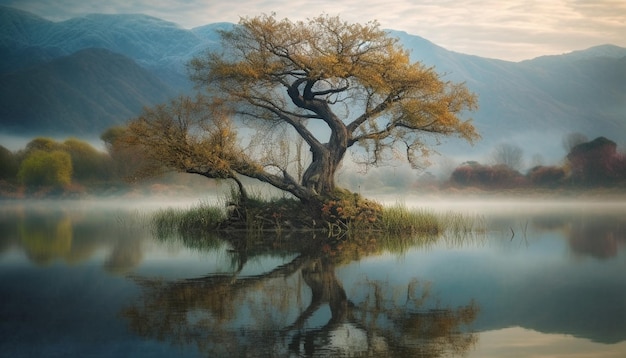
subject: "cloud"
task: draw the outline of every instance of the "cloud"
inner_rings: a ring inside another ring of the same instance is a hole
[[[238,1],[224,0],[55,0],[0,0],[0,4],[16,7],[56,21],[91,13],[142,13],[174,22],[186,28],[190,28],[220,21],[236,22],[242,17],[275,12],[279,18],[287,17],[292,20],[303,20],[324,13],[341,16],[345,20],[353,22],[376,20],[385,28],[400,30],[423,37],[450,50],[489,57],[513,60],[525,59],[547,54],[557,54],[607,43],[626,46],[626,3],[622,0],[563,0],[541,1],[513,0],[389,0],[384,2],[376,0],[242,0]]]

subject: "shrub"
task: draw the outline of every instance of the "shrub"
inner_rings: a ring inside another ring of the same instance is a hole
[[[70,156],[72,161],[73,175],[74,180],[81,182],[96,181],[101,181],[110,178],[110,165],[108,155],[100,152],[93,147],[88,143],[74,138],[70,138],[63,142],[63,148]]]
[[[0,145],[0,180],[14,181],[17,173],[18,167],[17,159],[11,151],[4,147]]]
[[[566,174],[564,169],[562,167],[552,166],[537,166],[532,168],[529,172],[527,176],[530,183],[535,186],[545,186],[552,187],[561,184],[565,178]]]
[[[48,152],[40,150],[33,150],[28,155],[21,163],[17,175],[18,181],[23,184],[37,186],[65,186],[71,184],[72,170],[72,163],[70,155],[66,152],[58,150]]]
[[[358,194],[346,192],[347,193],[339,193],[336,198],[325,202],[322,208],[322,219],[331,224],[338,224],[345,227],[356,227],[366,225],[370,225],[380,220],[382,212],[382,205],[374,201],[366,199]]]
[[[461,186],[475,186],[483,188],[492,189],[512,188],[526,185],[526,181],[523,175],[517,171],[505,165],[500,164],[492,166],[485,166],[475,162],[468,162],[455,169],[451,175],[451,183]]]
[[[626,177],[623,156],[618,153],[616,149],[616,143],[604,137],[599,137],[591,141],[574,146],[567,157],[571,167],[571,178],[573,183],[583,185],[600,185],[613,183]]]

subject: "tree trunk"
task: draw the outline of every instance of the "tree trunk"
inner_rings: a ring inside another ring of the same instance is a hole
[[[334,124],[332,133],[329,142],[318,147],[312,147],[312,162],[303,175],[302,184],[307,188],[312,190],[319,195],[323,197],[331,197],[336,188],[335,181],[335,176],[341,162],[347,150],[347,142],[348,137],[346,127],[337,119],[328,122]]]
[[[343,157],[343,153],[345,153],[345,149],[341,148],[333,148],[328,144],[326,144],[323,150],[313,152],[312,158],[312,162],[303,175],[302,184],[307,188],[312,190],[317,194],[323,197],[333,196],[332,195],[336,188],[335,179],[335,175]]]

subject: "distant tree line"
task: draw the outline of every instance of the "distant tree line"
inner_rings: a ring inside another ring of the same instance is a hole
[[[56,192],[78,188],[82,184],[92,184],[98,182],[104,182],[112,179],[111,170],[112,162],[108,154],[97,150],[88,143],[74,138],[59,142],[51,138],[39,137],[32,140],[22,149],[16,152],[11,152],[7,148],[0,146],[1,165],[0,170],[0,180],[6,185],[17,185],[22,189],[27,188],[31,189],[35,188],[39,190],[44,189]]]
[[[112,127],[100,136],[105,146],[105,151],[100,151],[87,142],[75,138],[59,141],[44,137],[33,138],[23,149],[13,152],[0,145],[0,197],[5,196],[19,197],[32,192],[40,195],[81,193],[93,190],[108,190],[114,187],[121,188],[139,179],[145,179],[145,174],[137,171],[143,159],[141,153],[125,142],[126,127]],[[511,144],[501,144],[495,147],[490,158],[490,164],[482,164],[476,161],[468,161],[454,168],[446,184],[455,187],[475,187],[485,189],[541,188],[617,186],[626,186],[626,155],[617,151],[616,143],[602,136],[590,141],[581,134],[575,133],[564,137],[563,146],[568,152],[560,165],[535,164],[524,175],[520,171],[523,166],[523,149]],[[379,178],[379,186],[400,187],[412,186],[411,174],[399,172],[397,176]],[[432,174],[430,180],[422,180],[419,185],[433,185],[437,181]],[[174,180],[165,180],[161,183],[176,184],[179,178]]]
[[[87,142],[75,138],[59,141],[45,137],[38,137],[30,141],[23,149],[13,152],[0,145],[0,181],[4,195],[8,191],[41,191],[45,193],[78,192],[84,191],[88,187],[111,185],[113,183],[121,183],[128,178],[133,171],[133,153],[124,150],[117,142],[124,130],[123,128],[110,128],[101,137],[106,146],[107,152],[98,150]]]
[[[484,165],[474,161],[466,162],[456,168],[450,176],[450,184],[459,187],[477,187],[487,189],[503,189],[527,187],[546,187],[550,188],[565,187],[592,187],[626,185],[626,155],[617,151],[616,143],[604,137],[599,137],[589,142],[583,134],[575,133],[564,138],[563,145],[568,152],[561,165],[535,165],[524,175],[519,171],[522,161],[522,149],[510,144],[504,144],[495,148],[493,155],[494,164]]]
[[[104,150],[98,149],[88,142],[75,138],[71,138],[59,141],[48,137],[35,137],[22,148],[13,152],[0,144],[0,198],[44,197],[53,196],[79,196],[85,194],[121,194],[131,191],[155,194],[178,193],[182,189],[191,191],[199,189],[204,190],[208,187],[205,181],[193,180],[192,176],[174,175],[172,173],[152,171],[148,174],[141,171],[144,153],[127,141],[127,128],[123,126],[108,128],[100,137],[104,145]],[[216,183],[208,183],[209,188]]]

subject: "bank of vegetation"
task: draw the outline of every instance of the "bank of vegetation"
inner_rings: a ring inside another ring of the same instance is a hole
[[[334,200],[329,200],[321,207],[317,216],[311,214],[301,202],[287,195],[277,198],[263,198],[261,194],[248,196],[243,200],[237,187],[233,186],[230,194],[219,203],[201,203],[188,209],[172,208],[159,211],[153,219],[152,225],[158,235],[197,235],[210,232],[237,237],[243,232],[250,236],[261,237],[267,235],[293,237],[305,231],[326,237],[343,237],[349,233],[383,234],[397,237],[408,236],[436,236],[444,233],[465,234],[485,230],[481,218],[453,213],[438,213],[422,210],[413,210],[401,205],[383,206],[358,194],[338,189]],[[15,199],[38,197],[80,197],[106,193],[125,196],[135,192],[131,177],[137,173],[133,164],[142,159],[139,153],[127,150],[116,142],[114,133],[123,132],[123,128],[113,128],[102,135],[107,151],[99,151],[87,142],[74,138],[62,141],[41,137],[35,138],[22,149],[12,152],[0,146],[1,164],[0,168],[2,197]],[[465,163],[457,167],[448,178],[437,183],[436,189],[443,193],[451,187],[470,190],[478,188],[484,191],[499,192],[519,189],[521,193],[540,191],[545,194],[551,191],[571,189],[623,188],[626,177],[624,156],[616,150],[616,143],[601,137],[590,141],[584,141],[573,146],[561,165],[533,167],[525,175],[505,164],[483,165],[476,162]],[[143,192],[148,195],[174,193],[188,184],[162,178]],[[419,192],[417,172],[412,186]]]
[[[611,140],[604,137],[599,137],[589,141],[581,137],[580,141],[572,144],[568,153],[560,165],[535,165],[524,174],[515,168],[519,158],[520,149],[513,146],[506,147],[500,152],[502,156],[497,164],[489,165],[484,165],[474,161],[466,162],[455,169],[450,176],[448,185],[461,188],[472,187],[489,190],[516,189],[584,189],[617,187],[626,189],[626,155],[617,150],[617,144]]]
[[[322,208],[320,216],[313,216],[301,202],[293,198],[247,198],[244,205],[236,190],[232,190],[230,196],[223,201],[223,205],[205,202],[189,208],[167,208],[159,211],[153,216],[151,225],[158,237],[165,237],[176,235],[193,235],[209,233],[219,233],[223,236],[239,237],[243,232],[248,237],[261,238],[267,235],[282,237],[296,236],[307,233],[325,238],[340,239],[348,236],[376,234],[380,237],[388,236],[397,238],[418,237],[437,237],[444,234],[465,235],[480,233],[486,230],[484,220],[480,216],[450,212],[440,213],[423,209],[411,209],[402,204],[385,206],[356,194],[345,192],[340,200],[330,202]]]
[[[138,163],[142,160],[141,154],[116,142],[123,131],[122,127],[113,127],[101,135],[105,150],[98,149],[89,142],[76,138],[70,138],[59,140],[48,137],[35,137],[22,148],[13,152],[0,144],[0,199],[53,198],[81,198],[93,196],[104,196],[179,195],[183,192],[192,193],[200,186],[204,189],[215,187],[217,183],[197,180],[192,176],[167,173],[153,178],[143,178],[137,171]]]
[[[187,190],[191,194],[200,186],[204,189],[216,188],[219,184],[191,175],[164,175],[148,179],[142,177],[137,168],[142,160],[140,153],[120,144],[118,140],[125,130],[121,126],[107,130],[101,137],[106,151],[97,150],[92,144],[77,138],[71,138],[61,141],[46,137],[35,137],[20,150],[12,151],[0,145],[0,198],[9,199],[56,197],[80,197],[105,194],[114,195],[179,195]],[[592,140],[583,139],[571,144],[568,153],[558,165],[534,165],[524,173],[517,169],[520,158],[519,150],[513,147],[506,150],[497,147],[494,152],[503,152],[497,163],[483,164],[477,161],[469,161],[457,166],[448,177],[424,179],[423,173],[415,172],[412,178],[401,180],[394,178],[382,178],[389,190],[407,193],[423,191],[425,187],[434,192],[462,194],[464,190],[471,191],[475,189],[485,192],[514,191],[525,193],[535,191],[547,195],[558,192],[591,191],[599,189],[620,190],[626,189],[626,155],[617,149],[616,143],[605,137],[599,137]],[[363,180],[368,180],[366,174]]]

